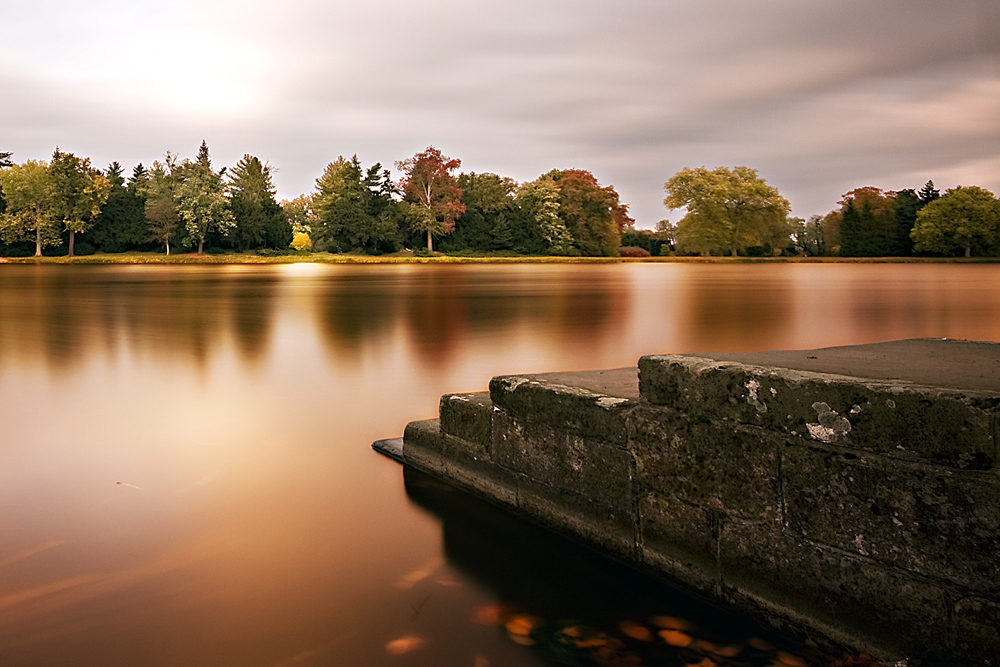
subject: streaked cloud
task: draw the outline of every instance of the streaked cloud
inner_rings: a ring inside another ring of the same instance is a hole
[[[248,151],[278,167],[277,181],[282,197],[309,191],[324,165],[342,153],[389,165],[431,144],[462,160],[466,170],[493,171],[525,181],[555,167],[590,168],[603,183],[615,185],[643,227],[669,214],[661,205],[663,181],[683,166],[749,164],[789,197],[796,215],[824,214],[846,190],[868,184],[886,188],[918,187],[930,177],[941,187],[976,183],[1000,193],[1000,11],[991,0],[917,1],[727,0],[572,0],[485,2],[383,0],[375,4],[290,0],[285,3],[180,0],[138,4],[115,0],[83,5],[62,0],[18,3],[0,1],[0,149],[15,151],[15,159],[48,158],[56,144],[102,163],[149,163],[168,150],[191,156],[206,138],[217,164],[231,164]]]

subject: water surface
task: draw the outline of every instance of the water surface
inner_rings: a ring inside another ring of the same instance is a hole
[[[482,616],[497,608],[601,625],[633,605],[635,614],[679,613],[671,593],[622,583],[629,575],[563,547],[421,476],[403,477],[402,468],[370,451],[371,441],[400,434],[406,422],[434,416],[441,393],[483,390],[493,374],[628,366],[642,354],[816,347],[925,336],[996,340],[1000,335],[1000,266],[839,264],[723,265],[680,264],[455,266],[302,266],[0,266],[0,665],[543,665],[563,660],[542,646],[523,646]]]

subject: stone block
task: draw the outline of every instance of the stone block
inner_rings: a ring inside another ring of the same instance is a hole
[[[496,410],[494,414],[492,456],[495,463],[525,475],[535,482],[588,497],[600,504],[622,512],[630,511],[632,506],[631,483],[632,457],[627,451],[601,440],[583,436],[578,432],[556,428],[544,423],[526,422],[511,417],[502,410]]]
[[[515,507],[517,503],[517,475],[512,471],[494,463],[488,457],[474,451],[480,446],[444,433],[445,442],[444,455],[444,473],[450,480],[475,491],[496,502],[509,507]]]
[[[657,493],[647,493],[638,501],[638,531],[639,553],[642,563],[658,570],[707,592],[713,591],[718,583],[718,569],[715,533],[718,517],[710,511]]]
[[[785,436],[729,422],[715,423],[695,423],[684,415],[669,408],[643,405],[634,409],[628,417],[629,447],[635,460],[635,479],[642,487],[675,497],[694,505],[718,510],[748,520],[781,522],[780,482],[779,464]]]
[[[512,416],[524,421],[532,421],[576,432],[585,437],[598,439],[624,448],[626,440],[625,420],[629,409],[638,403],[638,399],[604,394],[582,387],[566,385],[546,379],[544,375],[531,376],[497,376],[490,381],[490,394],[493,404]]]
[[[884,654],[915,655],[932,648],[948,649],[949,592],[921,577],[849,553],[821,547],[786,534],[772,525],[727,521],[719,529],[719,555],[721,576],[729,596],[738,604],[746,600],[763,601],[764,606],[786,609],[796,624],[825,628],[827,635],[849,639],[856,648],[870,647]]]
[[[998,455],[995,416],[1000,408],[1000,396],[994,393],[925,386],[902,381],[887,381],[745,364],[699,357],[668,355],[640,358],[640,393],[651,403],[671,407],[686,413],[694,420],[726,420],[755,425],[832,444],[867,450],[896,458],[925,460],[962,469],[986,470],[997,466]]]
[[[956,600],[953,609],[953,650],[976,661],[983,665],[1000,665],[1000,657],[997,653],[997,644],[1000,633],[1000,599],[970,596]]]
[[[483,452],[488,454],[491,441],[491,424],[493,408],[488,391],[468,394],[445,394],[440,398],[439,415],[442,431],[451,435],[459,437],[481,447]]]
[[[445,465],[443,453],[444,447],[444,437],[440,430],[440,424],[438,419],[409,422],[404,430],[403,441],[403,456],[405,462],[423,470],[444,475]]]
[[[962,471],[815,446],[786,446],[782,464],[788,530],[799,537],[838,548],[938,580],[948,581],[985,593],[1000,594],[1000,480],[988,473]]]
[[[629,508],[613,507],[594,499],[591,495],[540,483],[536,480],[519,474],[518,495],[518,508],[542,523],[583,539],[588,542],[607,550],[619,557],[631,560],[636,559],[636,533],[634,517]]]

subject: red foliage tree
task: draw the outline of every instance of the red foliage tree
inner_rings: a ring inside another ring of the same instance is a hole
[[[628,215],[628,206],[620,203],[618,194],[612,186],[602,187],[590,171],[572,169],[549,172],[560,191],[560,216],[576,241],[576,245],[585,256],[614,256],[618,254],[621,232],[635,222]]]
[[[404,175],[398,186],[404,197],[404,202],[409,204],[406,211],[411,227],[420,231],[426,231],[428,252],[433,252],[432,234],[448,234],[454,229],[455,221],[465,210],[465,204],[461,203],[462,190],[454,173],[459,168],[462,160],[445,156],[437,149],[431,146],[424,151],[395,164]]]

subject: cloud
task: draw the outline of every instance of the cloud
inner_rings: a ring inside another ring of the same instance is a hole
[[[341,153],[389,166],[432,143],[473,171],[495,171],[524,181],[555,167],[591,169],[603,183],[615,185],[641,225],[649,226],[669,213],[661,206],[663,181],[683,166],[747,164],[780,188],[801,217],[830,210],[843,192],[868,183],[886,188],[918,187],[929,177],[944,188],[960,175],[997,192],[1000,137],[998,31],[982,19],[998,12],[988,0],[884,0],[880,2],[804,0],[626,0],[612,5],[596,0],[424,1],[385,0],[372,4],[292,0],[279,6],[257,1],[98,2],[81,5],[63,0],[45,0],[6,9],[0,36],[0,82],[6,98],[0,109],[0,142],[19,159],[47,157],[56,143],[101,162],[150,162],[168,149],[188,156],[207,138],[217,164],[231,164],[248,151],[278,167],[276,182],[282,197],[309,191],[323,166]]]

